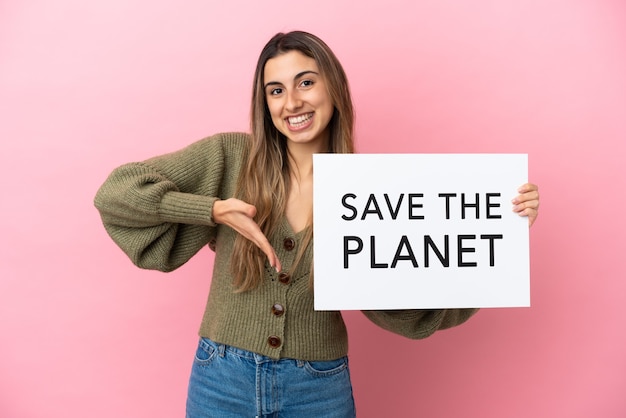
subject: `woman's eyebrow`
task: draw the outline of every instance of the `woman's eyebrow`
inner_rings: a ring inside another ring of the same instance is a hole
[[[305,75],[310,74],[320,75],[316,72],[311,70],[306,70],[297,74],[294,78],[294,80],[296,80],[300,78]]]
[[[312,74],[319,75],[319,73],[315,71],[311,70],[307,70],[300,72],[294,77],[294,81],[308,74]],[[270,81],[264,85],[264,89],[268,87],[268,86],[277,85],[282,85],[282,83],[275,81]]]

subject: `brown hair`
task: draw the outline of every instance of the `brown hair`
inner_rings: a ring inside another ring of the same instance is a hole
[[[251,141],[247,150],[237,186],[237,197],[242,200],[255,206],[257,210],[255,219],[265,235],[271,237],[279,221],[284,214],[290,186],[290,169],[286,138],[274,126],[268,109],[263,83],[265,64],[272,58],[290,51],[298,51],[315,60],[335,108],[329,124],[330,139],[328,153],[350,153],[354,152],[353,137],[354,114],[350,92],[346,75],[339,61],[329,47],[318,37],[302,31],[296,31],[287,33],[278,33],[265,45],[258,59],[254,77],[251,107]],[[264,275],[266,257],[256,245],[241,235],[236,236],[231,263],[236,286],[240,292],[259,286]],[[312,219],[308,226],[292,269],[295,270],[312,238]]]

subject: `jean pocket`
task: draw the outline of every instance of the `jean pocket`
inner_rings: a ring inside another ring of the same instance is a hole
[[[217,352],[217,348],[215,346],[211,341],[204,338],[201,338],[198,344],[194,359],[195,363],[202,366],[206,366],[210,364],[213,360]]]
[[[304,369],[309,373],[314,376],[319,377],[325,377],[335,375],[342,372],[348,368],[348,362],[347,357],[343,357],[336,360],[326,361],[304,361]]]

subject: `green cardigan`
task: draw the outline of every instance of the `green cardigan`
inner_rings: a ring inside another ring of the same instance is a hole
[[[212,219],[212,208],[215,200],[233,197],[243,153],[250,136],[240,133],[223,133],[201,140],[179,151],[140,162],[126,164],[114,170],[98,191],[94,201],[105,227],[112,238],[138,267],[169,272],[185,263],[203,247],[209,245],[216,252],[210,292],[199,334],[215,341],[275,358],[284,357],[305,360],[331,360],[346,355],[348,350],[347,333],[340,311],[314,311],[313,306],[313,293],[309,283],[309,267],[312,261],[312,243],[306,250],[301,266],[291,276],[279,275],[268,264],[262,285],[254,290],[238,293],[234,292],[230,261],[236,232],[227,226],[215,224]],[[476,309],[363,311],[369,319],[383,328],[410,338],[425,338],[438,330],[461,324],[475,313]],[[302,237],[300,233],[294,233],[285,217],[274,236],[268,237],[282,263],[284,271],[290,271]]]

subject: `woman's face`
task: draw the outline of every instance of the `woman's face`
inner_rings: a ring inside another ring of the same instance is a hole
[[[263,85],[268,106],[273,123],[280,132],[287,137],[289,145],[302,144],[316,145],[318,151],[326,151],[328,147],[329,133],[328,125],[333,115],[334,105],[327,90],[326,83],[320,73],[315,60],[297,51],[290,51],[266,61],[264,70]]]

